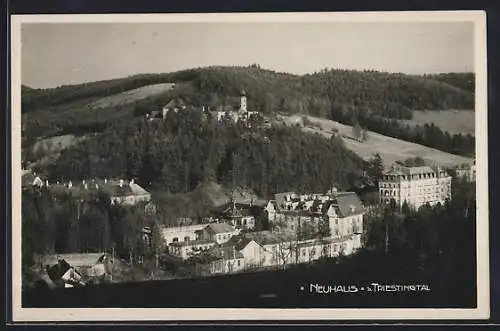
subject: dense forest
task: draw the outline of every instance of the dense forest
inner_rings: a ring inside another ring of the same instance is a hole
[[[326,139],[319,135],[304,133],[297,127],[248,128],[244,125],[235,125],[231,122],[217,122],[201,112],[187,109],[181,113],[169,113],[166,121],[151,122],[141,119],[122,125],[114,125],[101,135],[90,138],[62,152],[57,162],[47,170],[52,181],[73,179],[122,177],[129,179],[134,178],[148,189],[167,191],[173,193],[193,191],[201,182],[212,180],[226,185],[247,187],[263,197],[268,197],[276,192],[291,190],[300,191],[327,191],[333,184],[344,188],[350,185],[349,181],[360,176],[364,163],[356,154],[347,150],[339,138]]]
[[[424,75],[424,77],[430,79],[445,83],[460,89],[474,93],[475,91],[475,75],[472,73],[444,73],[440,74]]]

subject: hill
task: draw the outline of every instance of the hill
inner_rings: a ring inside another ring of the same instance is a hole
[[[439,74],[426,75],[423,77],[445,83],[460,89],[466,91],[474,93],[475,91],[475,75],[472,73],[443,73]]]
[[[403,161],[412,157],[420,157],[425,160],[428,164],[438,164],[441,166],[454,166],[462,164],[472,164],[473,159],[448,153],[421,145],[368,131],[366,141],[360,141],[351,138],[353,130],[352,126],[345,125],[334,121],[309,116],[310,125],[303,128],[304,131],[322,134],[326,137],[330,137],[334,133],[347,138],[343,138],[344,144],[348,149],[354,152],[365,160],[369,160],[375,153],[379,153],[382,157],[385,166],[388,167],[396,161]],[[296,116],[292,116],[284,119],[291,124],[296,122],[301,119]]]
[[[355,119],[368,129],[383,134],[389,134],[385,127],[387,123],[393,126],[399,125],[398,130],[405,131],[405,124],[386,121],[390,118],[411,120],[415,110],[474,109],[474,97],[471,86],[466,84],[474,74],[417,76],[369,71],[337,70],[326,70],[302,76],[262,69],[255,65],[247,67],[223,67],[217,66],[178,71],[170,73],[138,75],[119,79],[41,90],[22,87],[22,105],[24,133],[28,145],[38,137],[46,137],[70,134],[81,135],[105,131],[110,124],[118,122],[128,123],[152,110],[158,110],[173,97],[182,97],[188,105],[215,107],[231,104],[244,88],[248,97],[248,109],[270,114],[279,112],[289,114],[301,114],[332,119],[348,125]],[[454,138],[451,134],[448,142],[435,144],[432,139],[424,143],[428,146],[457,154],[469,156],[475,152],[469,147],[474,145],[470,141],[456,142],[466,138],[457,136],[453,147],[451,142]],[[141,97],[129,97],[137,89],[156,91],[155,93],[139,93]],[[155,90],[154,86],[170,86],[157,84],[176,84],[175,89]],[[418,138],[407,138],[419,144]],[[397,138],[408,140],[401,133]],[[97,109],[91,105],[100,105]],[[441,134],[446,135],[441,127]]]
[[[227,187],[245,187],[264,198],[279,191],[327,191],[334,184],[342,188],[348,187],[350,179],[360,175],[364,161],[343,146],[342,141],[336,138],[326,139],[319,135],[304,133],[298,128],[275,126],[269,129],[251,129],[222,122],[216,124],[204,117],[200,111],[188,110],[181,113],[168,113],[167,121],[149,122],[143,119],[124,124],[115,124],[99,136],[89,138],[63,151],[57,162],[46,169],[53,181],[73,178],[112,177],[134,178],[145,187],[172,193],[185,193],[193,191],[202,181],[213,180]]]

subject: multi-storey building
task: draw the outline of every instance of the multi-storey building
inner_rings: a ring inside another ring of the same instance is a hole
[[[476,169],[475,160],[472,165],[468,164],[463,164],[458,166],[455,170],[457,178],[465,179],[467,181],[471,182],[475,182],[476,180]]]
[[[397,206],[401,207],[405,201],[412,207],[417,208],[428,203],[432,205],[439,203],[443,203],[451,197],[451,181],[452,177],[444,170],[438,167],[424,166],[412,167],[408,167],[400,165],[393,165],[379,180],[379,191],[381,203],[390,203],[393,199]]]
[[[352,192],[338,192],[335,190],[326,194],[304,194],[300,195],[292,192],[288,193],[276,194],[275,199],[270,201],[265,209],[267,213],[270,225],[280,231],[284,229],[297,233],[302,240],[314,238],[330,238],[344,242],[350,247],[349,251],[354,251],[362,246],[361,238],[363,231],[363,222],[364,208],[358,196]]]

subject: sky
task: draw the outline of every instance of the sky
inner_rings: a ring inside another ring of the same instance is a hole
[[[213,65],[249,65],[255,63],[266,69],[298,74],[311,73],[326,68],[363,69],[414,74],[449,72],[474,72],[474,27],[472,22],[413,23],[395,22],[338,22],[331,23],[23,23],[21,36],[22,46],[21,58],[22,83],[34,88],[43,88],[123,77],[140,73],[157,73]]]

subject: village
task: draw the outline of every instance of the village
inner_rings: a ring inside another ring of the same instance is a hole
[[[333,184],[329,192],[275,192],[273,199],[258,199],[253,196],[244,198],[232,196],[223,206],[209,216],[198,219],[179,218],[175,225],[158,224],[161,236],[161,249],[155,248],[153,262],[156,271],[170,265],[194,265],[197,276],[207,276],[247,272],[258,270],[274,269],[355,254],[364,246],[364,216],[378,205],[393,203],[401,208],[405,203],[415,208],[428,204],[445,203],[451,196],[452,175],[448,169],[435,166],[414,166],[395,163],[377,179],[378,204],[365,206],[356,192],[338,190]],[[37,256],[35,267],[50,287],[64,287],[85,286],[97,281],[114,282],[119,281],[115,273],[119,259],[112,250],[103,252],[61,254]],[[93,179],[52,183],[35,173],[28,172],[23,175],[23,188],[45,188],[57,195],[70,192],[72,197],[79,200],[91,199],[101,192],[109,195],[111,205],[140,206],[148,217],[155,219],[157,208],[151,194],[132,179]],[[247,111],[246,93],[242,90],[239,110],[233,111],[220,109],[213,112],[203,106],[203,112],[210,112],[218,121],[227,120],[249,124],[252,118],[260,116],[259,112]],[[179,112],[186,108],[185,102],[176,97],[160,110],[145,115],[147,121],[166,120],[169,112]],[[475,182],[475,165],[453,168],[453,175]],[[153,236],[151,227],[145,225],[138,234],[144,247],[152,247]],[[124,265],[144,264],[147,257],[140,255],[129,261],[121,259]],[[265,215],[265,225],[256,223],[262,222],[257,214]],[[262,118],[261,125],[270,125],[268,120]]]

